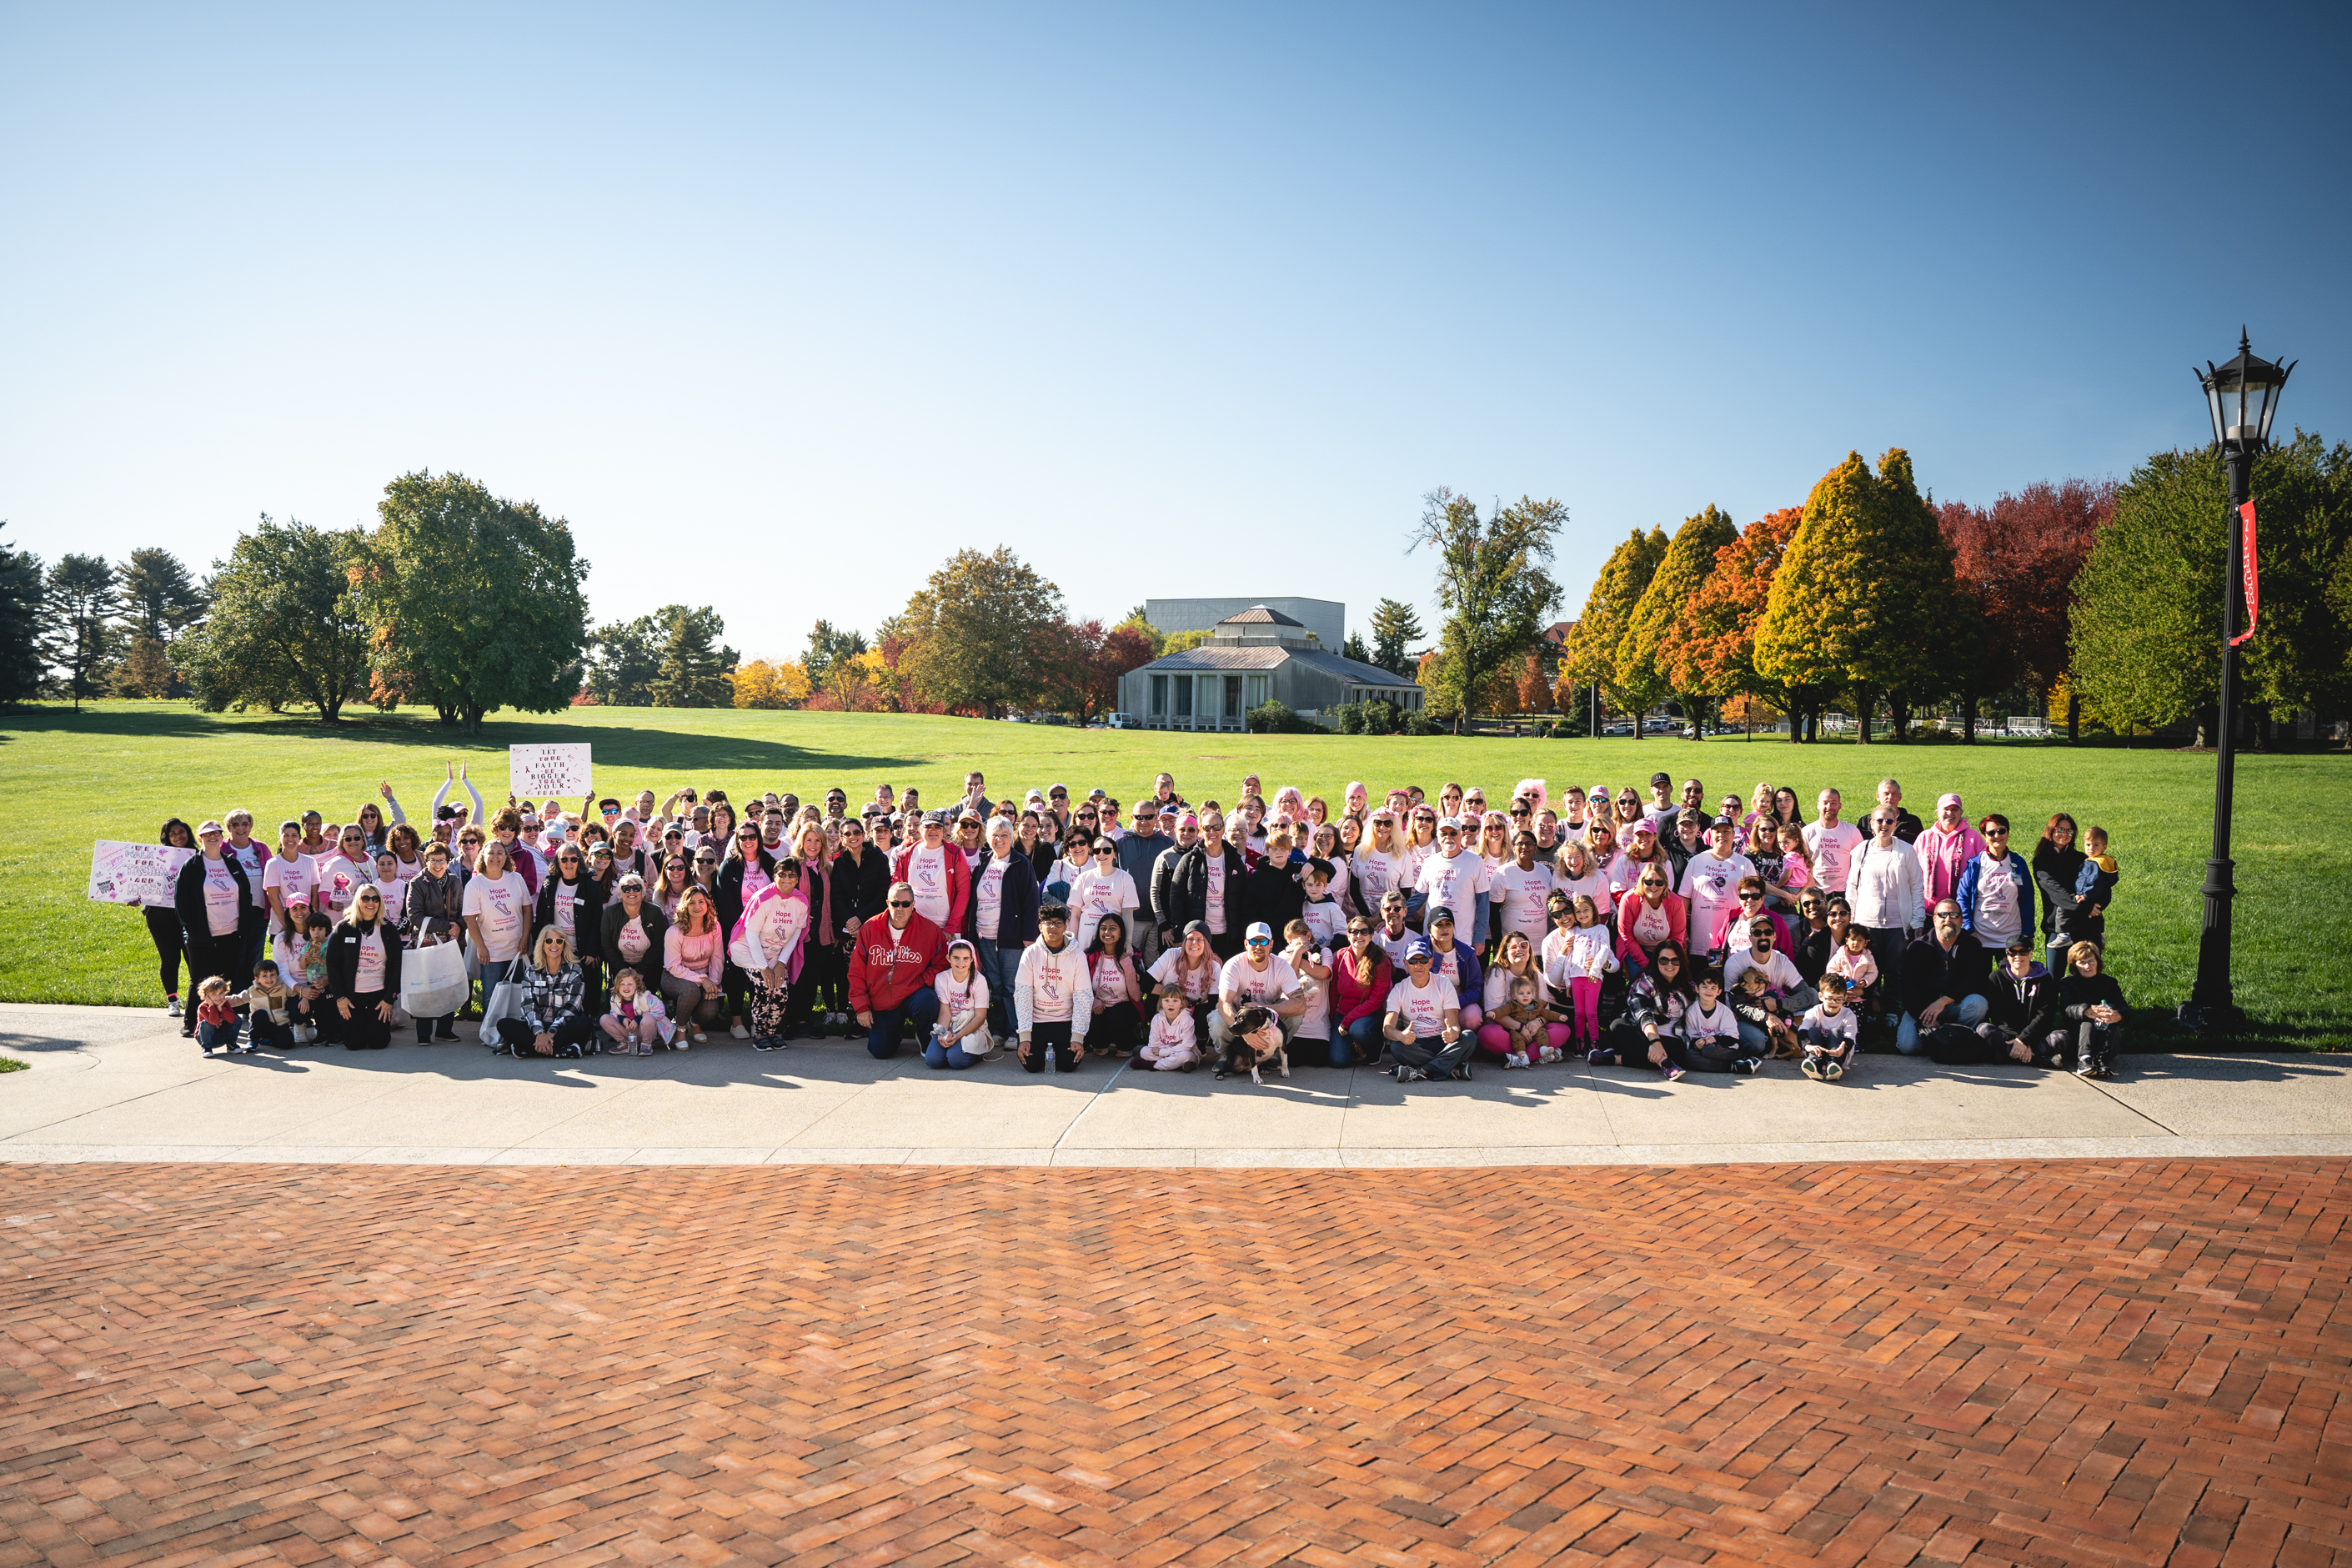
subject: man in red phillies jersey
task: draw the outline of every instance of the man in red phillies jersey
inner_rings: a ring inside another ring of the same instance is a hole
[[[889,886],[885,911],[866,920],[859,929],[848,973],[848,999],[860,1026],[868,1028],[868,1053],[877,1058],[889,1058],[898,1051],[902,1022],[912,1020],[918,1040],[928,1038],[939,1004],[930,982],[945,969],[946,937],[940,927],[916,911],[914,889],[903,880]]]

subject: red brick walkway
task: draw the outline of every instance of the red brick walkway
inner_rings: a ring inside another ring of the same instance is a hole
[[[1385,1565],[1615,1562],[2245,1564],[2352,1563],[2347,1162],[1228,1174],[844,1168],[11,1167],[0,1207],[0,1563],[842,1563]]]

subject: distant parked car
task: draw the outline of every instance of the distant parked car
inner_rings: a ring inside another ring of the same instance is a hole
[[[1113,712],[1108,716],[1108,727],[1114,729],[1139,729],[1143,727],[1139,716],[1134,714],[1124,712]]]

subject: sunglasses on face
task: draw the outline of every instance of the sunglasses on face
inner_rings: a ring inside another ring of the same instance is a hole
[[[1271,944],[1270,940],[1265,938],[1252,938],[1246,944],[1250,948],[1258,949],[1270,947]]]
[[[682,871],[686,869],[687,863],[684,860],[673,860],[667,862],[667,869],[674,871]]]
[[[1349,926],[1349,931],[1351,936],[1368,936],[1372,934],[1372,928],[1368,925],[1358,925]]]
[[[895,909],[911,909],[913,905],[911,900],[890,900],[887,907]]]

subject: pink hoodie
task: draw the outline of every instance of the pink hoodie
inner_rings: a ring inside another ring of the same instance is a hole
[[[1913,846],[1920,868],[1925,903],[1930,914],[1937,902],[1956,898],[1962,868],[1975,856],[1987,852],[1988,847],[1980,833],[1969,823],[1958,794],[1949,793],[1938,799],[1938,811],[1947,800],[1960,810],[1961,827],[1949,831],[1932,822],[1922,831]]]

